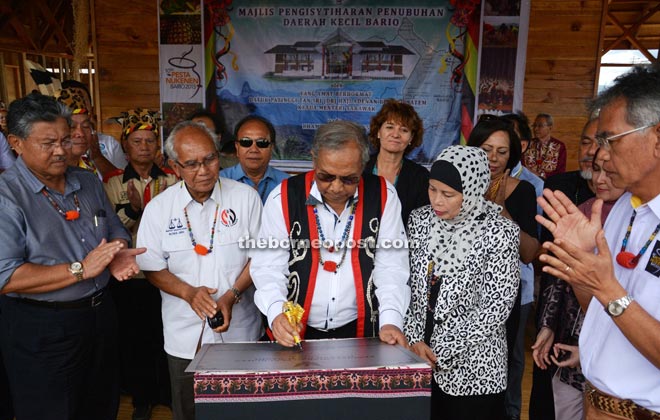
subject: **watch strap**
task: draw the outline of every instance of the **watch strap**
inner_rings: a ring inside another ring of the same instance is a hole
[[[623,313],[634,300],[634,298],[630,295],[626,295],[622,297],[611,301],[610,301],[606,307],[606,311],[609,315],[613,317],[617,317],[623,314]],[[622,309],[620,313],[612,313],[609,308],[613,305],[618,305]]]
[[[73,274],[75,277],[77,282],[79,282],[83,280],[84,267],[83,268],[82,262],[77,261],[73,263],[68,267],[69,272]],[[73,268],[74,263],[75,264],[79,264],[80,265],[80,269],[78,270]]]

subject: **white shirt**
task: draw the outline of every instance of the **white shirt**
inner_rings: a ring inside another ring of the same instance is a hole
[[[128,163],[126,156],[119,142],[112,136],[97,132],[100,150],[103,156],[114,165],[117,169],[124,169]]]
[[[599,390],[622,399],[629,399],[650,410],[660,413],[660,370],[644,357],[628,340],[606,312],[598,300],[592,299],[586,314],[579,341],[582,370],[586,378]],[[660,320],[660,270],[653,270],[649,265],[650,256],[654,257],[656,266],[660,265],[660,243],[657,236],[650,245],[634,269],[627,269],[614,262],[614,274],[619,282],[644,310],[656,319]],[[627,245],[626,250],[636,255],[644,245],[660,221],[660,195],[649,202],[637,208],[637,213]],[[605,234],[613,259],[619,251],[633,211],[630,201],[631,193],[625,193],[616,203],[610,213],[605,224]]]
[[[138,256],[137,261],[143,271],[157,271],[166,269],[183,281],[196,287],[205,286],[219,289],[213,298],[217,299],[233,286],[249,258],[249,249],[241,248],[239,239],[249,237],[254,238],[258,232],[262,207],[261,201],[256,191],[246,185],[221,177],[210,197],[203,205],[193,200],[182,181],[168,188],[149,202],[144,211],[137,236],[137,247],[147,247],[147,252]],[[188,359],[193,359],[203,323],[186,301],[161,291],[165,347],[165,351],[172,356]],[[222,334],[215,333],[206,325],[204,332],[203,343],[246,341],[257,341],[263,333],[260,314],[253,302],[254,287],[242,293],[241,301],[233,306],[231,323],[228,331]],[[217,203],[219,205],[212,252],[202,257],[194,252],[183,209],[186,207],[195,241],[209,248],[211,230]]]
[[[384,248],[388,241],[406,242],[406,236],[401,217],[401,205],[393,185],[387,183],[387,201],[381,218],[378,243],[383,245],[375,252],[375,266],[372,273],[379,305],[380,326],[392,324],[402,329],[404,316],[410,301],[408,248]],[[334,274],[319,267],[307,324],[311,327],[324,330],[338,328],[357,319],[357,301],[349,249],[345,259]],[[268,246],[268,249],[255,250],[250,270],[253,281],[256,287],[255,302],[262,313],[266,314],[270,326],[276,316],[282,313],[282,304],[286,301],[289,270],[289,247]],[[271,192],[264,207],[263,222],[258,237],[263,242],[274,239],[281,243],[289,238],[282,209],[280,184]],[[317,209],[321,227],[326,239],[337,241],[341,239],[350,214],[350,204],[339,215],[326,204],[317,204]],[[330,260],[339,263],[342,253],[338,250],[332,253],[321,248],[321,256],[324,261]],[[322,203],[322,197],[314,182],[309,194]],[[349,238],[353,237],[354,223],[349,230]],[[301,306],[304,297],[300,297]]]

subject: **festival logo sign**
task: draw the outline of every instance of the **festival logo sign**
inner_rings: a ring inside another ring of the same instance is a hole
[[[184,119],[195,110],[203,107],[204,99],[203,79],[204,75],[204,50],[202,44],[202,9],[201,0],[160,0],[159,24],[160,30],[160,84],[161,104],[164,123],[164,136],[166,137],[175,124]]]

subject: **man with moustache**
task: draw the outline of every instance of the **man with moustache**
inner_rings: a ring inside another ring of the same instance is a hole
[[[176,125],[166,140],[165,147],[170,166],[182,180],[152,199],[144,209],[137,237],[138,246],[145,246],[148,251],[137,259],[147,279],[161,290],[164,333],[164,346],[168,361],[171,383],[173,420],[194,420],[193,374],[184,372],[202,343],[256,341],[263,335],[261,317],[253,302],[254,290],[249,272],[249,250],[240,246],[240,239],[256,237],[259,228],[262,206],[255,190],[239,182],[219,177],[219,141],[216,135],[203,125],[188,120]],[[214,330],[207,324],[207,317],[212,318],[220,311],[225,322]]]
[[[585,418],[590,419],[660,419],[660,253],[660,242],[657,237],[660,226],[660,148],[660,66],[656,63],[648,66],[638,66],[616,79],[614,84],[598,96],[592,104],[592,109],[599,110],[598,130],[595,141],[605,162],[601,166],[616,187],[627,189],[610,211],[605,226],[601,227],[602,200],[597,200],[592,208],[591,219],[587,219],[563,193],[546,190],[540,203],[549,217],[537,219],[554,234],[555,241],[543,243],[549,253],[541,256],[545,271],[571,284],[582,309],[586,311],[579,341],[581,369],[586,379],[585,396]]]
[[[313,170],[286,180],[273,190],[266,203],[259,238],[260,243],[276,243],[282,246],[256,250],[250,273],[257,288],[254,301],[267,319],[275,341],[288,348],[294,345],[294,336],[307,339],[365,337],[378,337],[385,343],[407,345],[407,341],[402,332],[403,319],[410,300],[408,251],[395,243],[407,240],[400,214],[401,206],[394,187],[381,177],[362,173],[369,158],[369,148],[363,127],[351,122],[338,120],[323,125],[317,131],[312,144]],[[305,310],[301,324],[296,326],[290,325],[282,311],[286,301],[298,302]],[[360,241],[364,241],[369,246],[356,246]]]
[[[236,124],[234,133],[239,163],[231,167],[222,170],[220,175],[243,183],[252,187],[259,193],[262,203],[264,203],[271,191],[285,179],[289,177],[289,175],[269,165],[275,145],[276,133],[272,123],[263,117],[251,115],[244,118]]]
[[[551,329],[537,324],[542,314],[548,310],[557,310],[547,306],[547,297],[556,285],[557,281],[556,277],[542,272],[536,318],[538,331],[535,342],[532,347],[534,360],[537,362],[533,364],[533,381],[530,399],[530,407],[529,412],[530,418],[554,420],[554,408],[551,379],[555,371],[554,367],[549,358],[554,340],[554,334]],[[594,187],[591,181],[591,168],[596,149],[593,147],[598,124],[598,115],[592,115],[582,130],[578,152],[578,160],[579,170],[561,173],[550,177],[545,181],[544,188],[546,189],[562,191],[576,206],[586,201],[595,195]],[[552,240],[552,235],[547,229],[541,228],[541,243]]]
[[[139,272],[134,256],[145,250],[127,249],[130,237],[113,210],[97,177],[90,172],[66,165],[71,146],[70,111],[51,97],[34,93],[11,103],[8,115],[9,140],[19,156],[15,164],[0,176],[0,241],[4,244],[0,249],[0,343],[12,393],[16,417],[20,419],[99,419],[116,420],[119,401],[116,348],[117,325],[114,303],[106,288],[111,275],[120,280],[126,280]]]

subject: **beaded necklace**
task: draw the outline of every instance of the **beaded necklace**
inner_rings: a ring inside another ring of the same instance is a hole
[[[357,204],[355,200],[351,206],[349,217],[344,229],[340,243],[342,250],[342,254],[339,262],[331,261],[324,261],[319,252],[320,263],[325,271],[336,273],[337,269],[341,266],[345,259],[348,247],[346,243],[347,241],[354,217]],[[315,206],[313,210],[317,227],[317,231],[323,247],[327,245],[327,249],[331,254],[336,250],[333,244],[326,242],[326,238],[322,230],[317,208]]]
[[[184,214],[190,238],[195,252],[199,255],[204,256],[208,254],[212,253],[214,243],[214,239],[215,229],[218,215],[219,205],[220,204],[216,204],[214,218],[211,230],[210,245],[208,248],[200,244],[196,243],[194,237],[186,208],[184,206]]]
[[[620,252],[617,254],[616,259],[617,263],[623,267],[632,269],[636,267],[641,257],[645,252],[660,230],[660,224],[658,224],[648,240],[636,256],[632,253],[626,251],[627,242],[628,242],[636,215],[636,211],[634,209],[624,238],[622,244]]]
[[[500,174],[497,178],[492,180],[489,186],[489,188],[486,194],[486,198],[490,201],[494,202],[496,198],[500,188],[502,182],[504,178],[504,174]]]
[[[76,210],[69,210],[65,212],[61,208],[50,194],[47,192],[46,188],[42,188],[42,193],[48,200],[58,213],[64,217],[68,221],[72,221],[78,219],[80,216],[80,206],[78,198],[77,193],[73,192],[73,197],[76,208]]]

